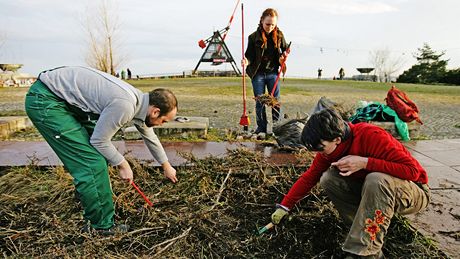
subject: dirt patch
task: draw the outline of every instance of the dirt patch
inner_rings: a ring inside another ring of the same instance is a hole
[[[135,172],[135,180],[154,203],[154,208],[148,207],[139,195],[127,184],[118,180],[115,172],[111,171],[117,222],[129,223],[133,229],[129,234],[104,237],[81,234],[79,230],[83,223],[80,205],[74,200],[74,188],[69,175],[60,167],[42,170],[33,166],[9,169],[0,179],[0,239],[0,253],[5,256],[22,257],[26,256],[65,257],[144,257],[220,258],[226,257],[249,258],[329,258],[342,255],[340,246],[348,230],[320,188],[316,189],[295,207],[292,218],[274,229],[260,236],[255,232],[270,221],[270,216],[274,209],[274,204],[280,200],[298,176],[306,168],[276,167],[268,166],[259,154],[240,149],[231,151],[226,158],[210,157],[200,161],[189,154],[183,154],[193,166],[178,169],[179,182],[174,185],[165,180],[160,171],[148,168],[135,161],[130,161]],[[433,247],[431,243],[408,225],[404,218],[397,217],[393,222],[383,250],[389,258],[427,257],[434,258],[447,258],[442,252]],[[312,155],[306,155],[311,161]]]

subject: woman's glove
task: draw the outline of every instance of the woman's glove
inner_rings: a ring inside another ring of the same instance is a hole
[[[271,217],[272,219],[272,223],[276,224],[275,225],[279,224],[284,217],[284,215],[285,217],[288,213],[289,212],[282,208],[278,208],[272,215]]]

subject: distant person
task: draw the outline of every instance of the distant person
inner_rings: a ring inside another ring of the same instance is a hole
[[[325,109],[313,114],[306,123],[301,135],[301,142],[311,151],[317,152],[314,160],[308,170],[299,177],[272,215],[272,222],[278,225],[298,201],[305,197],[318,182],[324,190],[338,211],[343,220],[350,228],[342,248],[346,252],[350,254],[350,258],[383,258],[382,249],[385,234],[395,213],[403,215],[415,213],[427,207],[430,200],[430,192],[427,184],[428,180],[426,171],[404,146],[390,134],[380,127],[366,123],[352,124],[343,120],[335,110]]]
[[[269,8],[262,13],[260,18],[258,27],[256,31],[249,35],[247,48],[245,52],[245,56],[242,61],[242,65],[246,67],[246,71],[252,82],[254,96],[257,97],[264,95],[266,88],[271,95],[281,64],[285,61],[286,55],[287,45],[283,34],[277,26],[278,20],[278,14],[275,9]],[[256,119],[257,127],[254,133],[260,136],[260,138],[265,138],[268,124],[265,107],[256,97]],[[281,111],[280,107],[272,107],[272,118],[273,124],[279,120]],[[280,83],[279,81],[273,96],[279,100],[280,96]]]
[[[319,67],[317,73],[318,71],[318,79],[321,79],[322,75],[322,69],[320,68]]]
[[[128,67],[127,69],[127,73],[128,79],[129,81],[132,77],[132,73],[130,69]]]
[[[106,73],[91,68],[81,67],[61,67],[45,71],[39,74],[37,81],[31,86],[25,100],[25,107],[27,114],[35,126],[57,155],[71,175],[84,210],[84,217],[91,225],[86,224],[82,231],[87,232],[95,231],[104,234],[112,234],[116,232],[127,232],[128,226],[114,223],[114,206],[112,198],[112,192],[107,164],[117,167],[121,179],[131,182],[133,178],[133,172],[127,161],[111,142],[112,137],[123,125],[132,122],[140,133],[147,147],[155,159],[163,168],[165,177],[169,178],[172,182],[177,182],[176,171],[170,164],[162,146],[152,127],[173,120],[177,111],[177,100],[174,94],[166,89],[156,89],[148,93],[143,93],[129,84]]]
[[[126,73],[123,69],[121,72],[121,79],[124,80],[126,79]]]
[[[339,73],[339,79],[342,80],[343,80],[345,76],[345,72],[343,68],[340,68]]]

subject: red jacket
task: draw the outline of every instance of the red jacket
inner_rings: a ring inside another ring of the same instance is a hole
[[[347,155],[355,155],[364,157],[368,157],[367,167],[363,170],[358,171],[347,177],[358,179],[364,179],[367,174],[371,172],[380,172],[389,174],[398,178],[426,184],[428,181],[427,173],[418,162],[401,143],[380,127],[366,123],[350,124],[351,132],[350,137],[345,141],[339,144],[332,154],[328,155],[317,153],[309,169],[303,173],[291,188],[280,204],[290,209],[301,199],[305,197],[309,192],[319,181],[321,176],[330,166],[334,162]]]

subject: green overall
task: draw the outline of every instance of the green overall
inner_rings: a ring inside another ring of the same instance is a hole
[[[94,129],[96,120],[100,115],[84,112],[78,108],[69,104],[50,91],[47,86],[38,79],[31,87],[26,96],[25,103],[25,108],[28,116],[35,126],[51,147],[63,163],[65,168],[69,171],[73,178],[73,182],[80,197],[84,210],[84,218],[91,222],[92,227],[99,229],[107,229],[113,226],[114,220],[114,207],[112,197],[112,193],[108,171],[108,167],[106,159],[91,145],[89,141]]]

